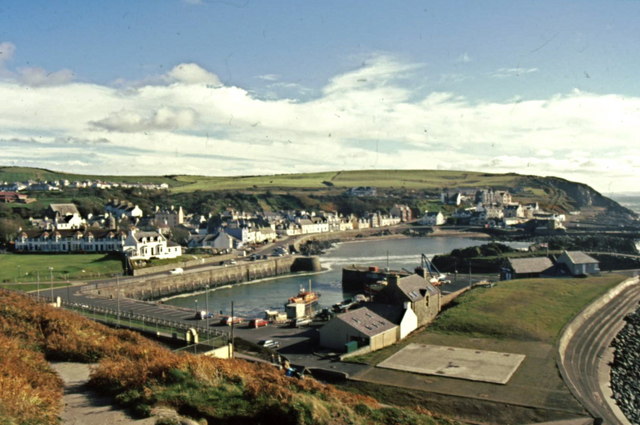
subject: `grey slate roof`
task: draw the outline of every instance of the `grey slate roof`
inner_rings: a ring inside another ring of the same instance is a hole
[[[593,258],[581,251],[565,251],[570,261],[574,264],[588,264],[599,263],[599,261]]]
[[[75,204],[71,203],[64,203],[60,204],[50,204],[50,208],[54,214],[58,214],[62,216],[67,216],[77,214],[79,215],[79,212]]]
[[[364,307],[338,315],[337,319],[342,321],[349,326],[366,335],[367,336],[371,337],[392,329],[397,326],[393,323],[377,314],[368,308]]]
[[[535,257],[533,258],[517,258],[509,259],[509,263],[513,271],[518,274],[522,274],[541,273],[544,271],[553,267],[553,262],[549,258],[545,257]]]
[[[378,303],[368,302],[363,305],[363,307],[367,308],[382,317],[395,324],[399,324],[401,321],[404,314],[404,310],[401,306],[389,304]]]
[[[412,275],[398,278],[397,285],[408,301],[413,302],[423,299],[426,294],[435,295],[440,291],[422,277],[416,274]]]

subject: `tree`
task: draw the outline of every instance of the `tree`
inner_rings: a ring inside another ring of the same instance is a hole
[[[4,218],[0,218],[0,244],[5,245],[5,246],[16,238],[22,226],[22,222],[17,219]]]
[[[177,243],[181,245],[187,245],[189,238],[190,234],[188,230],[182,227],[172,227],[171,230],[171,237],[170,239]]]

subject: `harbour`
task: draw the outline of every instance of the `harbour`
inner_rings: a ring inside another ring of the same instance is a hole
[[[344,291],[342,285],[342,268],[354,265],[386,267],[396,270],[411,270],[420,265],[421,253],[430,256],[485,243],[482,239],[446,236],[442,237],[361,240],[338,243],[319,258],[325,272],[284,276],[217,288],[208,292],[208,301],[207,310],[216,313],[229,314],[232,300],[236,314],[249,319],[263,316],[265,310],[274,310],[283,311],[286,300],[296,294],[302,288],[308,288],[310,282],[312,290],[321,294],[317,309],[330,308],[344,299],[356,296],[357,292]],[[164,300],[166,304],[188,308],[205,308],[205,295],[200,291],[196,293],[186,294]],[[529,243],[523,242],[509,243],[515,247],[526,247]],[[443,287],[443,291],[450,289]]]

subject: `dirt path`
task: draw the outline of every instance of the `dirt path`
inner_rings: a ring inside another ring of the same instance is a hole
[[[63,401],[64,406],[60,416],[62,425],[153,425],[156,419],[152,417],[140,420],[133,419],[122,410],[112,405],[110,399],[100,395],[89,388],[86,384],[89,378],[89,365],[80,363],[62,362],[51,363],[53,368],[64,380],[65,386]]]

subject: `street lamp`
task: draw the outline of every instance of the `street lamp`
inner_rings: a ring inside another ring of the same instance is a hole
[[[54,268],[50,266],[49,265],[48,269],[50,272],[50,286],[51,300],[52,304],[54,302],[53,287],[53,275],[52,275]]]
[[[205,300],[206,306],[205,310],[206,312],[206,320],[207,332],[209,332],[209,318],[210,314],[209,313],[208,294],[209,285],[205,285],[205,294],[206,302]]]

